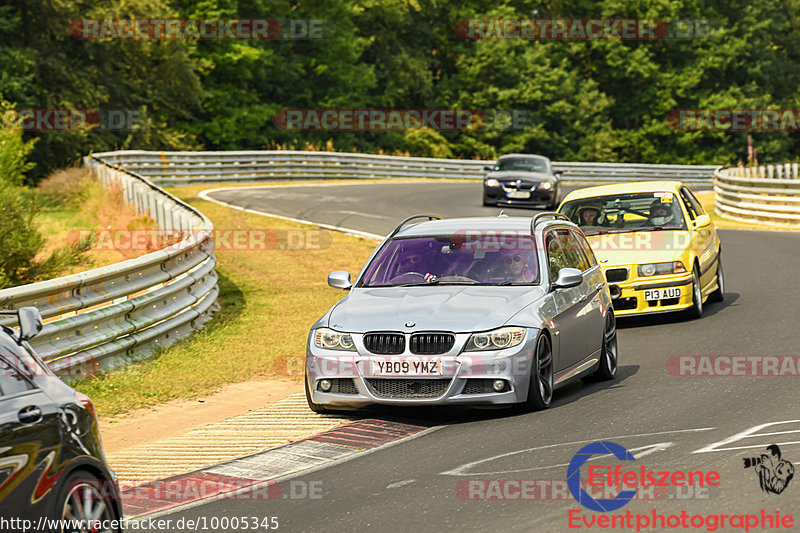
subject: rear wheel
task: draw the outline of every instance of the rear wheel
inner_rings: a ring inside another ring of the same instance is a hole
[[[304,375],[305,391],[307,402],[309,407],[313,412],[322,414],[330,412],[329,410],[319,404],[313,403],[311,395],[308,385],[308,377]]]
[[[718,255],[717,266],[717,283],[718,287],[709,297],[709,301],[714,302],[720,302],[724,300],[724,279],[723,268],[722,264],[721,253]]]
[[[540,334],[536,344],[532,363],[528,393],[526,401],[521,404],[521,408],[526,411],[535,411],[547,409],[551,403],[553,395],[554,382],[552,349],[550,341],[547,335]]]
[[[687,309],[687,315],[691,318],[700,318],[703,313],[703,307],[701,287],[698,272],[698,267],[696,264],[692,274],[692,306]]]
[[[614,315],[609,311],[607,314],[603,337],[603,342],[598,369],[584,381],[605,381],[613,379],[617,373],[618,359],[618,352],[617,335]]]

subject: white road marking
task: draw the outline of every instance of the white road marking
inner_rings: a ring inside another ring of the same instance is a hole
[[[225,498],[233,498],[245,494],[251,494],[264,488],[271,484],[281,483],[337,465],[386,449],[399,444],[408,442],[442,429],[447,426],[433,426],[411,435],[374,448],[363,450],[355,450],[349,455],[336,459],[302,470],[294,472],[243,488],[220,494],[185,504],[173,507],[142,516],[132,517],[125,517],[132,521],[140,521],[145,522],[150,519],[164,516],[218,501]],[[292,443],[286,446],[291,447]]]
[[[372,240],[382,241],[384,236],[353,229],[332,225],[324,224],[307,220],[294,218],[250,209],[242,207],[212,198],[209,194],[216,191],[236,189],[243,189],[238,187],[225,187],[201,191],[198,195],[200,198],[213,203],[252,214],[271,217],[308,225],[317,226],[321,228],[345,233],[351,235]]]
[[[408,485],[415,482],[417,480],[413,479],[408,479],[410,480],[405,480],[397,482],[391,484],[386,487],[388,489],[392,489],[397,488]]]
[[[680,430],[648,433],[624,435],[569,442],[535,447],[502,454],[464,464],[447,471],[441,472],[440,475],[462,476],[469,475],[491,475],[499,472],[466,472],[471,468],[477,465],[504,458],[533,451],[573,445],[584,444],[597,441],[609,440],[612,441],[617,439],[664,435],[672,435],[678,433],[684,433],[708,431],[716,428],[711,427]],[[537,469],[552,468],[553,466],[537,467]]]
[[[726,451],[747,449],[764,448],[772,443],[781,446],[796,444],[800,444],[800,441],[777,442],[771,439],[760,444],[729,447],[722,447],[743,439],[748,438],[775,436],[800,432],[800,430],[791,430],[762,433],[755,433],[761,430],[769,427],[784,424],[795,424],[800,423],[800,420],[788,420],[784,421],[772,422],[754,426],[720,441],[716,442],[694,451],[691,453],[705,453],[719,451]]]
[[[370,214],[358,212],[357,211],[339,210],[338,213],[347,214],[369,218],[386,219],[386,216]]]

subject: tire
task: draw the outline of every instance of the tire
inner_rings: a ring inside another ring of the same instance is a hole
[[[498,204],[494,203],[488,201],[484,198],[483,202],[483,206],[490,207],[496,207],[497,205]]]
[[[695,263],[695,267],[692,272],[692,306],[687,309],[686,313],[689,318],[696,319],[701,317],[703,313],[703,308],[702,295],[699,276],[698,273],[698,267]]]
[[[69,475],[59,489],[54,513],[56,520],[75,521],[92,519],[93,520],[110,521],[120,519],[116,515],[114,508],[107,503],[109,490],[104,490],[99,479],[89,471],[79,470]],[[63,533],[72,533],[79,530],[63,528]],[[94,515],[99,511],[99,516]]]
[[[721,251],[718,256],[717,269],[717,275],[716,273],[718,287],[715,291],[710,294],[708,301],[713,302],[722,302],[724,299],[724,276],[722,262]]]
[[[603,341],[598,369],[593,373],[583,380],[587,382],[606,381],[614,379],[617,373],[618,361],[618,351],[617,336],[615,318],[612,312],[609,310],[606,317],[606,321],[603,334]]]
[[[528,393],[526,401],[520,404],[521,409],[526,412],[543,410],[548,408],[552,401],[554,384],[553,361],[552,349],[549,337],[544,334],[540,334],[538,338],[532,360]]]
[[[323,414],[330,412],[328,409],[319,404],[314,403],[312,400],[308,385],[308,381],[307,376],[304,376],[305,389],[305,393],[307,401],[308,406],[310,410],[316,413]]]

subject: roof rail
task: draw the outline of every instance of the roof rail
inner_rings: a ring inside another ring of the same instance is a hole
[[[405,225],[412,221],[417,219],[424,218],[428,220],[441,220],[442,217],[435,215],[415,215],[410,217],[409,217],[401,222],[391,233],[387,238],[390,238],[397,234]]]
[[[571,220],[565,215],[561,213],[553,212],[542,212],[533,216],[531,223],[531,232],[534,232],[536,224],[540,219],[549,217],[555,220],[563,219],[564,221],[571,222]]]

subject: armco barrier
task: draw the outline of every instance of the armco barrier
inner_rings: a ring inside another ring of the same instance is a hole
[[[488,161],[389,156],[334,152],[294,151],[172,152],[120,151],[95,155],[103,160],[152,179],[154,183],[164,186],[195,183],[250,182],[289,179],[367,179],[434,178],[482,179],[485,174],[484,166],[493,162]],[[564,171],[564,181],[582,184],[601,184],[627,181],[677,179],[691,185],[711,186],[715,165],[666,165],[566,162],[554,162],[554,169]]]
[[[773,226],[800,227],[800,180],[798,172],[798,163],[787,163],[778,165],[767,165],[751,168],[739,167],[721,168],[716,171],[714,180],[715,198],[715,212],[725,218],[742,222],[768,224]]]
[[[101,370],[108,370],[149,356],[157,350],[187,336],[210,320],[217,309],[217,275],[214,269],[216,262],[211,241],[212,224],[203,214],[154,185],[148,179],[109,165],[96,157],[85,158],[85,165],[107,186],[119,185],[127,201],[140,212],[156,220],[160,229],[179,232],[186,237],[174,245],[134,259],[60,278],[0,290],[0,309],[16,309],[23,306],[36,306],[44,318],[57,318],[46,322],[41,333],[31,340],[31,345],[57,374],[67,381],[73,381]],[[0,324],[14,326],[14,317],[3,317]]]

